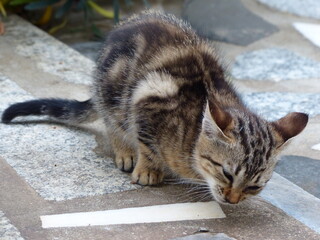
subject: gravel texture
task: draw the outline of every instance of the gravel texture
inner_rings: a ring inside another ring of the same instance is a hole
[[[319,19],[320,19],[320,1],[318,0],[267,0],[257,0],[260,2],[272,8],[274,8],[281,11],[291,13],[299,16],[312,18]]]
[[[293,52],[286,49],[280,48],[270,48],[249,52],[247,52],[236,57],[236,59],[231,71],[232,76],[237,79],[254,80],[266,80],[275,81],[301,79],[320,78],[320,62],[315,61],[311,59],[301,56]]]
[[[130,177],[114,167],[112,159],[99,156],[94,152],[94,148],[97,146],[94,135],[83,130],[55,124],[42,124],[38,122],[34,123],[30,122],[23,124],[11,124],[7,125],[0,123],[0,154],[15,170],[18,174],[26,180],[42,197],[48,200],[63,200],[89,196],[105,194],[134,189],[139,186],[130,184]],[[1,97],[0,108],[0,115],[11,103],[27,100],[33,98],[6,77],[0,74],[0,93]],[[31,121],[35,118],[23,118]]]
[[[0,239],[5,240],[22,240],[25,238],[22,238],[20,233],[15,226],[12,225],[9,220],[1,210],[0,213]]]
[[[245,103],[254,111],[269,120],[275,120],[282,117],[290,112],[301,112],[308,113],[311,117],[320,114],[320,104],[319,106],[320,98],[320,94],[308,93],[299,93],[277,92],[263,92],[259,93],[247,93],[242,95]]]
[[[25,21],[21,21],[19,17],[15,16],[10,16],[10,21],[6,22],[6,33],[3,37],[9,39],[10,42],[14,42],[17,46],[14,53],[30,58],[30,61],[35,62],[38,68],[51,74],[58,76],[65,81],[72,83],[83,84],[91,84],[92,81],[91,76],[95,66],[94,62],[73,49],[64,44],[36,27],[31,27],[31,24]]]

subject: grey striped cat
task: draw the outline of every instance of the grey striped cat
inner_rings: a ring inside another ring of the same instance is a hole
[[[288,141],[304,129],[308,121],[308,116],[303,113],[290,113],[277,121],[269,122],[250,111],[243,103],[229,81],[226,80],[223,68],[219,65],[215,49],[196,34],[188,24],[170,15],[150,11],[134,16],[118,25],[114,30],[109,33],[100,55],[95,73],[91,99],[84,102],[60,99],[42,99],[15,104],[6,109],[2,117],[3,123],[10,123],[15,117],[30,115],[46,115],[70,124],[74,124],[92,121],[98,117],[103,118],[107,129],[107,135],[111,139],[117,167],[125,172],[132,172],[132,182],[144,185],[155,185],[161,183],[165,175],[169,174],[196,182],[205,182],[214,198],[221,203],[235,204],[261,191],[271,177],[277,161],[276,157]]]

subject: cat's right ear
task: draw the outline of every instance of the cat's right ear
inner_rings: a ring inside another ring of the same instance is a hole
[[[290,139],[301,133],[306,126],[308,121],[308,115],[303,113],[296,112],[292,112],[283,117],[276,121],[272,122],[271,123],[272,126],[276,133],[276,138],[277,146],[278,148],[282,146]]]
[[[209,110],[212,118],[223,135],[228,138],[232,138],[231,130],[234,128],[234,121],[230,113],[227,112],[221,108],[218,104],[213,101],[208,101]]]

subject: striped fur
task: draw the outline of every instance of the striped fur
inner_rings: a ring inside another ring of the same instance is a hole
[[[257,194],[271,177],[276,161],[276,157],[286,142],[301,132],[307,124],[308,116],[302,113],[292,113],[275,122],[267,122],[247,109],[230,83],[226,80],[223,68],[219,65],[214,48],[204,40],[199,38],[188,24],[170,15],[150,11],[132,17],[110,32],[99,58],[90,103],[94,104],[94,109],[104,120],[107,127],[107,134],[112,141],[116,165],[124,171],[131,172],[133,182],[144,185],[154,185],[162,182],[164,175],[171,174],[196,181],[206,181],[212,194],[218,202],[235,204],[251,195]],[[78,116],[87,116],[84,112]],[[90,112],[85,108],[81,108],[85,111]]]

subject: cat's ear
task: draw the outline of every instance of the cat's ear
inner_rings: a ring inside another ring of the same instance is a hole
[[[271,124],[276,132],[276,135],[277,147],[281,146],[290,139],[295,136],[302,132],[302,130],[306,127],[308,120],[308,115],[303,113],[296,112],[292,112],[283,117],[276,121],[272,122],[271,123]]]
[[[210,114],[213,120],[216,124],[217,126],[224,135],[229,138],[231,137],[230,131],[233,129],[234,125],[234,121],[231,115],[220,107],[218,104],[212,101],[208,101],[208,103]]]

